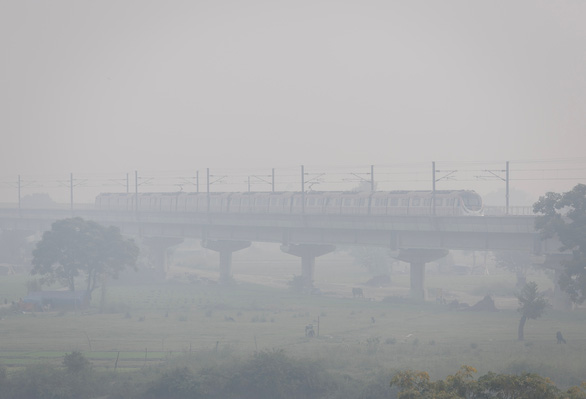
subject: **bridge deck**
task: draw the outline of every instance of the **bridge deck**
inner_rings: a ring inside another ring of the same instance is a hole
[[[9,229],[48,230],[53,222],[60,219],[77,216],[104,224],[119,226],[123,233],[131,235],[276,242],[281,243],[306,243],[348,245],[374,245],[395,248],[430,248],[484,250],[528,250],[536,253],[556,252],[559,245],[550,241],[542,242],[534,228],[535,216],[453,216],[449,217],[413,216],[324,215],[245,214],[185,213],[141,213],[109,211],[99,211],[88,209],[65,210],[61,209],[6,209],[0,209],[0,228]]]

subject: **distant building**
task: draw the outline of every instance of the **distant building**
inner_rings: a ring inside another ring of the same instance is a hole
[[[19,308],[24,311],[37,311],[60,310],[75,310],[87,308],[89,304],[89,301],[85,291],[39,291],[35,292],[31,292],[19,302]]]

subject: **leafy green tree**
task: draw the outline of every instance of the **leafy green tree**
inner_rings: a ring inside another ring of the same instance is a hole
[[[559,251],[572,251],[572,260],[562,261],[563,270],[559,280],[560,287],[569,294],[574,303],[583,303],[586,299],[586,185],[578,184],[570,191],[562,194],[550,192],[540,198],[533,206],[534,213],[542,215],[536,219],[536,229],[540,231],[543,239],[558,237],[562,245]]]
[[[429,374],[421,371],[405,370],[406,371],[401,371],[394,375],[390,384],[392,386],[396,386],[401,389],[397,397],[401,399],[430,398],[429,394],[432,392],[432,385]]]
[[[479,398],[504,398],[527,399],[551,399],[566,398],[549,378],[542,377],[536,374],[530,373],[524,373],[520,375],[510,374],[498,374],[491,372],[479,378],[478,381],[477,391],[484,394]]]
[[[521,251],[494,251],[493,253],[497,266],[507,270],[515,274],[517,279],[516,286],[517,289],[521,289],[526,283],[527,274],[532,266],[532,259],[530,253]]]
[[[533,373],[513,374],[498,374],[491,372],[475,380],[473,375],[477,371],[472,367],[463,365],[456,374],[448,376],[445,380],[431,381],[428,374],[424,372],[411,370],[398,372],[391,380],[391,386],[395,386],[400,389],[397,396],[398,399],[527,399],[586,399],[586,384],[570,388],[565,393],[556,387],[550,379]]]
[[[80,218],[72,218],[58,221],[53,224],[51,230],[44,233],[42,240],[38,243],[33,253],[33,268],[31,273],[41,275],[43,283],[59,282],[68,287],[70,291],[75,291],[75,279],[83,273],[86,277],[86,291],[89,297],[97,286],[98,281],[101,276],[109,276],[116,278],[121,270],[128,266],[135,267],[139,250],[133,241],[123,238],[118,228],[112,226],[106,227],[92,221],[86,221]]]
[[[527,319],[535,319],[541,317],[549,305],[548,301],[544,297],[543,293],[539,293],[537,284],[534,282],[528,282],[517,296],[519,302],[519,306],[518,310],[522,316],[519,323],[518,332],[518,340],[524,340],[524,327]]]
[[[439,380],[431,383],[428,373],[419,371],[408,370],[397,373],[391,380],[391,386],[396,386],[401,389],[397,397],[399,399],[454,399],[475,397],[474,395],[477,390],[477,383],[474,379],[473,374],[477,372],[473,367],[467,366],[462,366],[456,374],[448,376],[445,380]]]

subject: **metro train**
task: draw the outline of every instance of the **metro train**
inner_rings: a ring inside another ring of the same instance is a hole
[[[284,214],[374,215],[405,216],[423,216],[427,215],[448,216],[482,215],[482,198],[476,192],[468,190],[458,190],[454,191],[425,191],[351,192],[229,192],[189,193],[182,192],[170,193],[103,193],[97,196],[94,207],[99,210],[120,211],[187,213]]]

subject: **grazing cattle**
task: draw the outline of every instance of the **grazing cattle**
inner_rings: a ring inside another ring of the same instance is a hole
[[[562,334],[561,331],[558,331],[556,334],[557,342],[558,344],[562,343],[566,344],[566,340],[564,339]]]
[[[364,296],[362,288],[352,288],[352,292],[353,298],[360,297],[360,298],[364,298]]]

